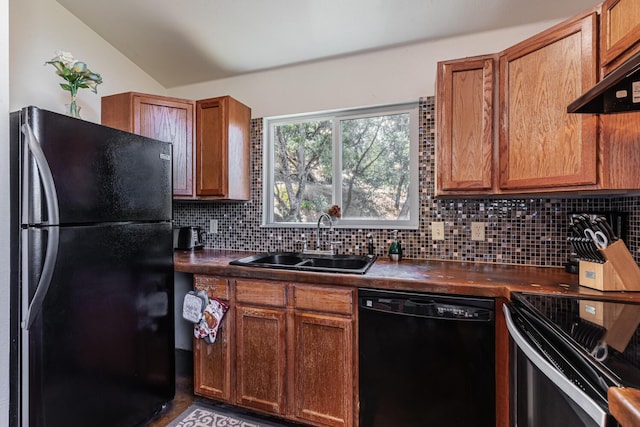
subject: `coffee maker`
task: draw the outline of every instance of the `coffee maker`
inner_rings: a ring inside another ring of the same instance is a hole
[[[187,226],[189,227],[180,227],[174,229],[174,249],[183,250],[191,250],[202,249],[204,246],[204,232],[201,227]]]

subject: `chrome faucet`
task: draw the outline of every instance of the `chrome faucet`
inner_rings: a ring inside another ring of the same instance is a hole
[[[332,231],[333,223],[331,217],[326,213],[322,213],[324,214],[321,214],[317,222],[317,234],[316,251],[321,251],[320,234],[321,225],[324,219],[328,220],[329,222],[329,228],[330,234]]]
[[[322,213],[318,219],[317,224],[317,236],[316,242],[315,249],[311,250],[306,248],[303,249],[303,253],[318,254],[331,255],[335,255],[335,245],[342,242],[330,241],[330,249],[326,250],[322,250],[321,241],[321,234],[320,236],[321,225],[328,219],[328,225],[330,236],[333,230],[333,222],[331,218],[327,213]]]

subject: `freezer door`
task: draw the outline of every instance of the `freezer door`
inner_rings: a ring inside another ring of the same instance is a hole
[[[23,209],[26,213],[23,223],[36,224],[51,222],[46,210],[41,177],[34,158],[26,142],[27,134],[26,125],[31,128],[36,140],[43,152],[52,175],[58,200],[60,224],[80,224],[123,221],[170,220],[172,216],[171,144],[154,140],[92,123],[32,107],[21,110],[19,122],[21,141],[12,140],[12,144],[21,144],[22,191],[28,198],[22,201]],[[12,165],[12,172],[18,168]]]
[[[51,284],[40,312],[23,338],[23,390],[29,390],[23,397],[23,425],[43,427],[78,425],[114,427],[137,425],[154,414],[165,403],[173,398],[175,387],[172,238],[171,223],[146,223],[139,224],[61,227],[59,249]],[[26,265],[23,280],[29,283],[37,282],[42,257],[36,252],[27,258],[34,261]],[[27,231],[30,246],[36,249],[46,246],[47,231],[36,228]]]

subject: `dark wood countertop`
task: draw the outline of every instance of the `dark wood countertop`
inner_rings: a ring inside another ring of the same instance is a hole
[[[604,297],[609,299],[636,301],[640,300],[640,293],[628,292],[604,292],[579,286],[578,275],[566,273],[563,268],[551,267],[537,267],[480,263],[428,260],[405,259],[398,263],[379,257],[365,275],[307,272],[265,268],[245,267],[229,265],[231,260],[255,254],[251,252],[244,252],[208,249],[192,251],[176,251],[174,255],[174,269],[179,272],[218,275],[240,278],[267,279],[307,283],[432,292],[508,298],[513,291]]]

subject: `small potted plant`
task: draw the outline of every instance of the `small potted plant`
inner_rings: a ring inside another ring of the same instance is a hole
[[[336,221],[337,219],[341,218],[341,209],[339,205],[333,205],[327,210],[327,214],[331,217],[332,221]]]

